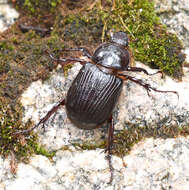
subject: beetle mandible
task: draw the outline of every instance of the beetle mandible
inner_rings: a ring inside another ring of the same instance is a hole
[[[171,92],[177,94],[177,91],[164,91],[154,88],[140,80],[126,74],[124,71],[139,72],[143,72],[148,75],[153,75],[148,73],[145,69],[137,67],[131,67],[130,65],[131,57],[128,48],[128,38],[126,32],[115,32],[111,37],[111,42],[101,44],[95,51],[93,55],[85,48],[80,48],[64,49],[64,51],[81,51],[84,56],[88,57],[89,61],[78,58],[55,59],[51,54],[49,54],[51,58],[59,63],[61,63],[62,67],[71,63],[80,62],[83,66],[69,88],[66,99],[62,100],[55,106],[32,128],[16,133],[27,133],[38,127],[40,124],[44,124],[50,117],[54,113],[62,106],[65,105],[68,117],[78,128],[89,130],[94,129],[98,127],[107,121],[109,125],[108,132],[108,137],[106,150],[111,174],[110,183],[113,178],[113,169],[111,161],[111,150],[113,142],[114,125],[112,117],[112,112],[120,95],[124,80],[130,80],[144,87],[147,91],[148,95],[151,90],[158,92],[165,93]],[[159,73],[159,71],[155,73],[153,74]]]

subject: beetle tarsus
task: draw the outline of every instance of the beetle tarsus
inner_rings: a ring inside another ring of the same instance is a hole
[[[108,161],[110,172],[110,179],[108,183],[109,184],[111,184],[113,180],[113,173],[114,169],[112,165],[112,154],[108,153],[108,155],[106,157]]]

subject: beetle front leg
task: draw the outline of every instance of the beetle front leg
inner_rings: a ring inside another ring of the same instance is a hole
[[[50,118],[52,114],[53,114],[58,110],[60,106],[64,106],[65,104],[65,99],[62,100],[49,111],[48,112],[35,126],[29,129],[23,130],[24,131],[19,131],[13,134],[15,135],[28,133],[32,131],[36,128],[41,124],[43,124],[43,128],[45,123],[49,118]]]
[[[112,165],[112,151],[111,153],[112,149],[113,141],[114,128],[114,124],[113,120],[112,115],[111,115],[108,121],[109,126],[108,130],[108,134],[107,145],[105,152],[107,152],[107,157],[106,157],[108,161],[110,172],[111,176],[110,177],[110,181],[108,183],[110,184],[112,182],[113,178],[113,171],[114,169]]]
[[[69,58],[63,59],[65,58],[58,58],[60,59],[55,58],[52,54],[48,53],[51,59],[54,61],[59,62],[57,63],[61,62],[62,67],[63,67],[68,64],[73,64],[77,62],[78,62],[83,65],[87,62],[86,61],[78,58]]]
[[[87,58],[92,59],[92,56],[87,48],[81,47],[77,48],[73,48],[67,49],[63,49],[63,51],[78,51],[82,52],[84,56],[89,57]]]

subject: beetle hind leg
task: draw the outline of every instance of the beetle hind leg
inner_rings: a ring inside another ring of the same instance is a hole
[[[112,115],[111,115],[108,121],[109,126],[110,125],[108,129],[108,133],[107,146],[105,150],[106,153],[107,151],[107,155],[106,158],[108,161],[110,172],[110,182],[109,180],[108,184],[111,184],[113,179],[113,173],[114,169],[112,165],[112,150],[113,140],[114,128],[114,124],[113,120]]]
[[[42,128],[46,127],[45,126],[46,121],[53,115],[51,114],[54,114],[60,107],[61,106],[65,105],[65,99],[62,100],[49,111],[48,112],[36,125],[29,129],[24,130],[20,131],[18,131],[15,133],[13,134],[15,135],[24,134],[28,133],[32,131],[36,128],[40,126],[41,124],[43,125]]]

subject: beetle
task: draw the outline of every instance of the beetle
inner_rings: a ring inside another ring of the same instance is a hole
[[[68,64],[78,62],[83,65],[81,69],[69,88],[66,99],[63,99],[48,112],[34,127],[16,133],[27,133],[38,127],[40,124],[44,124],[50,117],[54,113],[61,107],[65,105],[68,118],[79,128],[87,130],[95,129],[107,121],[109,126],[107,144],[106,150],[111,174],[110,180],[110,184],[113,178],[113,169],[111,161],[111,152],[113,141],[114,125],[112,117],[112,112],[120,95],[124,80],[130,80],[144,87],[147,91],[148,95],[151,90],[162,93],[174,93],[178,95],[176,91],[164,91],[156,89],[140,80],[126,74],[125,71],[138,72],[143,72],[148,75],[154,75],[148,73],[145,69],[137,67],[130,67],[131,57],[128,47],[129,40],[127,34],[124,32],[120,31],[114,33],[111,37],[111,41],[100,45],[95,51],[92,56],[88,49],[82,47],[69,49],[64,49],[64,51],[81,51],[88,59],[87,61],[79,58],[62,58],[58,59],[49,54],[52,60],[56,61],[61,64],[63,68]],[[161,73],[159,71],[153,74]]]

